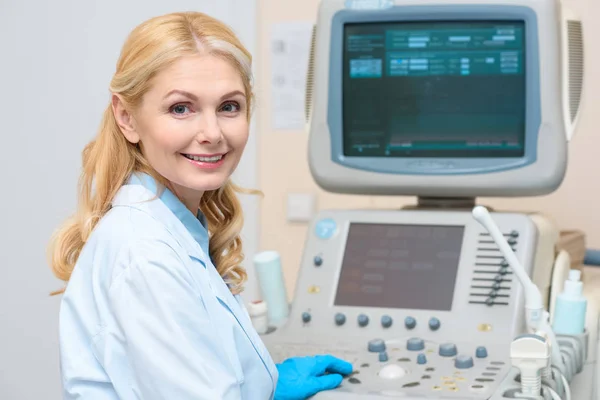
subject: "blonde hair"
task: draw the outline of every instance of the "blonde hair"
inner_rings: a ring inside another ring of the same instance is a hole
[[[252,91],[251,56],[230,28],[218,20],[199,12],[184,12],[170,14],[150,19],[137,27],[131,32],[124,45],[110,87],[111,93],[119,95],[126,108],[131,110],[140,105],[153,77],[182,57],[190,55],[209,54],[224,58],[240,72],[245,89],[247,101],[247,118],[250,119],[253,96]],[[97,137],[84,148],[82,172],[79,181],[79,199],[77,211],[53,236],[49,248],[49,257],[52,271],[59,279],[68,282],[83,247],[99,220],[109,211],[114,196],[135,170],[152,176],[165,188],[168,184],[146,161],[139,147],[127,141],[117,123],[110,103],[104,112]],[[246,272],[240,264],[243,259],[242,245],[240,235],[243,222],[242,208],[236,195],[241,189],[229,181],[217,190],[205,192],[201,200],[200,209],[206,217],[210,234],[209,254],[215,266],[234,294],[240,293],[247,278]],[[64,289],[53,293],[63,293]]]

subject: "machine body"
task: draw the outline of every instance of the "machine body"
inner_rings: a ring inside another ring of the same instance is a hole
[[[322,189],[335,193],[418,196],[415,209],[319,211],[309,228],[289,319],[262,337],[277,363],[294,356],[329,353],[354,363],[355,372],[337,389],[320,393],[314,398],[342,400],[387,398],[501,400],[532,394],[538,400],[555,395],[563,399],[591,400],[595,394],[594,377],[596,358],[587,352],[598,339],[595,330],[566,337],[553,335],[546,317],[552,306],[556,271],[569,269],[555,258],[558,229],[543,215],[527,212],[486,212],[486,228],[475,220],[470,210],[481,196],[536,196],[552,193],[562,184],[567,164],[567,148],[578,118],[583,87],[583,42],[581,22],[555,0],[324,0],[320,3],[309,65],[306,111],[309,134],[308,159],[313,178]],[[534,312],[524,304],[533,290],[538,307]],[[592,328],[597,326],[597,309],[590,319]]]

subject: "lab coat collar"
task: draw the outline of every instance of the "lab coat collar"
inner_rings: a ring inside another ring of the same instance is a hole
[[[194,216],[172,192],[166,188],[160,193],[159,188],[153,178],[145,174],[137,173],[131,176],[127,184],[123,185],[116,195],[112,202],[112,206],[128,206],[146,212],[157,219],[179,240],[190,256],[201,259],[209,257],[208,248],[208,233],[201,220]]]
[[[162,188],[159,198],[164,204],[181,222],[189,233],[200,246],[206,255],[209,255],[209,237],[207,229],[207,224],[205,216],[198,210],[197,215],[195,215],[175,196],[173,192],[166,188],[160,187],[157,183],[154,178],[149,175],[144,173],[136,172],[129,177],[128,185],[141,185],[156,196]]]

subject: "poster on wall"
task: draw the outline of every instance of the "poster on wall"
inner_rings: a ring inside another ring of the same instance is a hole
[[[273,130],[303,130],[305,125],[304,108],[307,73],[313,23],[308,21],[279,22],[272,26],[271,37],[271,72],[272,104],[271,110]]]

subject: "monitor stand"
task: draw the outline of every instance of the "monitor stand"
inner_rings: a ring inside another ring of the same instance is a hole
[[[419,196],[417,199],[417,204],[413,204],[405,206],[401,209],[410,210],[443,210],[447,211],[452,210],[466,210],[471,211],[476,205],[476,197],[435,197]],[[490,207],[485,206],[489,209]]]

